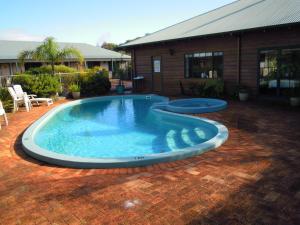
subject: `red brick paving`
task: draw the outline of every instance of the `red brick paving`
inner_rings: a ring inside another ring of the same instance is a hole
[[[223,123],[229,128],[230,138],[222,147],[190,159],[140,168],[118,169],[101,169],[83,170],[63,168],[48,165],[29,158],[23,153],[20,143],[20,137],[25,128],[49,109],[61,103],[60,102],[51,107],[42,106],[35,108],[31,113],[21,112],[9,116],[9,127],[3,126],[0,132],[0,224],[123,224],[260,224],[299,224],[300,194],[300,111],[271,106],[264,106],[251,103],[244,104],[232,102],[227,110],[217,113],[201,115]]]

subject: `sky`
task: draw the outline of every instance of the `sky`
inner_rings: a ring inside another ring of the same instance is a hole
[[[0,0],[1,9],[0,18],[0,40],[12,40],[41,41],[46,37],[50,36],[61,42],[73,42],[88,43],[94,45],[100,45],[104,42],[111,42],[119,44],[131,39],[156,31],[224,5],[232,2],[235,0],[122,0],[23,0]]]

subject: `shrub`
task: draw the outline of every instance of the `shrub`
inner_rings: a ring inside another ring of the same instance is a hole
[[[117,68],[116,66],[116,70],[115,73],[117,78],[121,81],[125,80],[126,79],[128,74],[126,69],[119,66]]]
[[[80,77],[79,73],[75,74],[64,74],[60,75],[61,82],[62,86],[62,90],[64,96],[65,95],[70,91],[68,90],[70,85],[74,84],[78,84],[79,83],[79,79]]]
[[[71,84],[69,87],[69,91],[72,92],[80,92],[80,86],[76,84]]]
[[[28,74],[50,74],[52,73],[52,69],[50,65],[46,65],[39,67],[31,68],[25,72]],[[74,68],[63,65],[55,65],[55,73],[74,73],[79,72]]]
[[[80,76],[79,83],[81,88],[81,92],[82,96],[87,96],[85,97],[102,95],[108,93],[111,87],[111,84],[108,77],[108,73],[104,70],[100,71],[102,72],[93,73],[81,74]]]
[[[109,77],[109,71],[105,68],[100,66],[96,66],[92,68],[90,68],[85,70],[86,73],[90,75],[99,74],[103,76]]]
[[[11,97],[7,89],[8,88],[1,88],[0,86],[0,100],[2,101],[3,105],[4,108],[6,112],[8,112],[12,111],[13,107],[13,102]]]
[[[205,97],[213,97],[218,98],[223,96],[224,92],[224,83],[222,80],[218,80],[209,79],[205,80],[201,80],[200,82],[194,82],[190,83],[189,87],[191,91],[194,96]]]
[[[40,97],[50,97],[56,95],[56,93],[60,92],[60,84],[59,79],[57,76],[53,76],[48,74],[42,75],[30,75],[26,74],[28,75],[22,75],[14,77],[12,82],[15,84],[19,84],[22,86],[23,90],[29,94],[35,94],[39,96]]]

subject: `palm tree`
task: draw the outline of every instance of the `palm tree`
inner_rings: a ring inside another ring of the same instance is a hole
[[[55,67],[54,67],[56,63],[61,63],[65,60],[69,58],[71,58],[76,61],[77,61],[81,64],[82,63],[84,58],[78,49],[72,47],[68,47],[61,49],[60,50],[58,43],[56,42],[55,41],[53,37],[49,37],[45,39],[43,43],[34,50],[26,50],[20,53],[18,57],[20,63],[23,65],[26,59],[31,59],[41,61],[45,63],[49,63],[51,65],[52,71],[53,76],[55,72]]]

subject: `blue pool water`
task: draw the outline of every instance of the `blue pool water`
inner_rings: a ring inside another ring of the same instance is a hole
[[[161,153],[174,152],[201,144],[211,139],[217,135],[218,129],[213,125],[203,121],[159,112],[150,108],[155,104],[166,101],[166,99],[161,97],[154,97],[146,99],[145,97],[121,97],[119,98],[100,98],[94,101],[89,101],[76,104],[63,108],[55,113],[44,123],[40,126],[34,136],[34,142],[41,148],[52,152],[69,156],[88,158],[109,158],[136,157]]]

